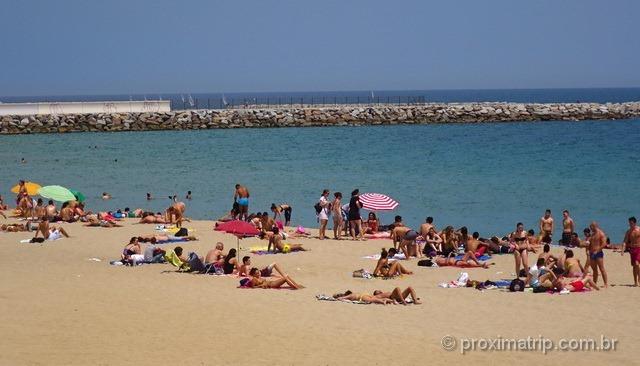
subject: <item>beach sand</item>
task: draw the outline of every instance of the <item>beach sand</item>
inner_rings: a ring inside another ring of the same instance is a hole
[[[598,292],[557,295],[507,292],[502,290],[440,289],[438,283],[456,279],[461,269],[416,267],[416,259],[403,263],[416,274],[390,280],[352,278],[352,271],[362,268],[373,270],[376,261],[362,258],[391,245],[390,240],[372,240],[361,242],[308,239],[290,240],[303,243],[309,252],[272,255],[252,256],[253,264],[261,268],[276,260],[297,281],[307,287],[299,291],[283,290],[238,289],[238,278],[178,273],[168,263],[127,267],[109,265],[109,260],[117,259],[130,236],[154,233],[154,225],[139,225],[127,220],[122,228],[89,228],[76,224],[63,224],[73,237],[42,244],[23,244],[18,241],[31,237],[32,233],[0,233],[0,244],[3,252],[0,269],[0,321],[1,327],[0,364],[5,365],[213,365],[217,364],[324,365],[370,365],[457,364],[463,362],[478,364],[528,364],[574,362],[585,364],[638,364],[635,348],[640,342],[638,311],[640,289],[628,287],[632,280],[629,257],[608,251],[604,255],[610,282],[617,286]],[[470,338],[545,337],[554,340],[577,338],[600,339],[601,335],[618,340],[616,351],[551,351],[544,357],[540,351],[476,351],[462,355],[459,349],[448,351],[442,350],[441,339],[447,335]],[[331,294],[348,289],[357,292],[388,289],[413,286],[423,301],[422,305],[399,306],[362,305],[315,300],[317,294]],[[225,243],[225,251],[236,246],[236,237],[213,231],[211,221],[197,221],[185,225],[193,230],[199,241],[179,244],[188,252],[193,250],[203,256],[218,240]],[[483,280],[511,279],[514,261],[512,255],[493,256],[491,269],[467,269],[471,279]],[[243,248],[266,245],[255,238],[240,241]],[[577,256],[584,264],[584,250],[576,250]],[[611,233],[615,238],[623,233]]]

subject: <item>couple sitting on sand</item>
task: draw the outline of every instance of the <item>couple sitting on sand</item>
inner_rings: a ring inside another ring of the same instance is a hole
[[[565,251],[564,260],[559,260],[549,254],[548,245],[545,245],[545,252],[541,253],[537,260],[536,265],[529,268],[526,279],[526,284],[533,288],[535,292],[543,292],[556,289],[562,293],[577,292],[581,291],[586,288],[590,289],[599,290],[599,288],[594,281],[592,275],[582,265],[579,260],[573,257],[573,252],[570,250]]]
[[[375,290],[372,295],[365,293],[356,294],[348,290],[344,293],[335,294],[332,298],[342,301],[346,300],[372,304],[397,304],[408,305],[407,298],[410,297],[413,304],[421,304],[420,300],[417,296],[416,293],[412,287],[407,287],[403,292],[398,286],[390,292],[384,292],[379,290]]]

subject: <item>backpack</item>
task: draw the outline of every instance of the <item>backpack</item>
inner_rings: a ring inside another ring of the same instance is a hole
[[[188,230],[185,228],[180,228],[174,235],[174,236],[179,237],[183,237],[188,236]]]
[[[320,202],[317,202],[314,206],[316,213],[316,215],[320,214],[320,213],[322,210],[323,209],[321,205],[320,206]]]

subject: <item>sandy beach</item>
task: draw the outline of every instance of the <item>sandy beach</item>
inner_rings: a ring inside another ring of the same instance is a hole
[[[359,365],[440,364],[471,362],[482,364],[579,362],[583,364],[637,364],[634,348],[639,343],[637,309],[640,289],[628,287],[632,280],[628,256],[606,251],[605,262],[612,287],[602,291],[564,295],[513,293],[499,289],[480,291],[469,288],[439,289],[438,283],[455,280],[461,269],[417,267],[415,259],[403,262],[416,274],[389,280],[352,278],[352,271],[362,268],[372,270],[376,261],[362,258],[391,245],[390,240],[370,240],[363,242],[299,239],[310,251],[286,254],[252,256],[253,264],[259,267],[277,261],[297,281],[307,287],[299,291],[283,290],[238,289],[239,277],[232,277],[178,273],[168,263],[127,267],[109,265],[109,260],[116,259],[130,236],[154,233],[154,225],[139,225],[128,219],[122,228],[96,228],[73,224],[63,224],[72,237],[42,244],[23,244],[19,240],[30,238],[32,233],[0,233],[0,240],[4,253],[1,269],[0,318],[3,340],[0,346],[0,365],[159,365],[172,363],[207,365],[224,363],[289,365],[300,364],[326,365],[345,364]],[[616,351],[551,351],[544,357],[540,351],[470,351],[463,355],[458,347],[463,338],[537,338],[541,336],[552,340],[592,338],[600,342],[601,336],[617,340]],[[357,293],[377,289],[389,290],[397,287],[413,286],[423,301],[423,305],[363,305],[315,300],[317,294],[331,294],[349,289]],[[202,255],[218,241],[224,242],[226,251],[236,245],[235,237],[212,230],[213,221],[195,221],[187,225],[200,240],[182,244],[187,252],[194,251]],[[469,269],[470,278],[483,281],[512,278],[513,255],[501,255],[490,259],[497,264],[489,269]],[[453,351],[442,350],[441,339],[448,335],[455,337],[459,343]],[[241,241],[241,258],[250,247],[264,245],[257,237]],[[578,258],[584,263],[585,252],[576,250]]]

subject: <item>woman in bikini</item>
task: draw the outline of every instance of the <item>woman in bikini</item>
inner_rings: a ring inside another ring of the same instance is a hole
[[[382,304],[384,305],[393,303],[393,300],[386,298],[382,298],[371,295],[364,293],[357,294],[353,293],[349,290],[343,293],[333,295],[333,299],[334,298],[341,301],[345,300],[350,301],[354,301],[371,304]]]
[[[441,239],[442,237],[443,243],[442,254],[446,256],[457,251],[458,243],[458,239],[456,234],[455,236],[454,230],[452,226],[447,226],[440,234]]]
[[[574,257],[574,254],[572,250],[566,250],[565,253],[564,265],[564,269],[566,277],[576,278],[580,278],[584,276],[585,269],[578,259]]]
[[[413,272],[408,270],[404,267],[397,261],[395,261],[389,264],[388,257],[388,252],[383,248],[379,259],[372,275],[376,277],[381,277],[388,278],[398,276],[404,274],[413,274]]]
[[[379,228],[379,222],[374,212],[370,212],[368,216],[368,221],[367,219],[366,224],[365,233],[368,234],[374,234],[378,232]]]
[[[295,289],[301,289],[305,287],[295,282],[291,277],[286,274],[283,275],[283,277],[269,280],[265,280],[265,279],[261,277],[261,271],[257,268],[253,267],[249,272],[251,278],[249,281],[249,287],[264,288],[281,288],[284,284],[288,284],[290,288]]]
[[[477,268],[481,267],[486,269],[490,266],[485,262],[481,262],[477,260],[476,256],[471,252],[467,252],[462,259],[458,260],[454,257],[452,252],[448,257],[440,257],[436,258],[436,264],[441,267],[452,266],[464,268]]]
[[[528,240],[527,234],[524,230],[524,227],[522,223],[517,223],[516,231],[510,235],[510,240],[514,246],[515,268],[516,276],[520,277],[520,270],[521,264],[526,274],[529,270],[528,261],[528,251],[530,247]]]
[[[126,262],[130,261],[132,256],[134,255],[138,255],[142,254],[142,250],[140,244],[138,240],[138,237],[132,237],[129,243],[124,247],[122,252],[121,257],[123,263]]]
[[[411,287],[407,287],[405,290],[401,290],[398,286],[390,292],[383,292],[379,290],[375,290],[373,293],[374,296],[381,299],[390,299],[397,303],[404,305],[407,305],[407,298],[411,297],[412,302],[417,305],[422,303],[419,300],[421,299],[417,297],[415,290]]]
[[[432,256],[442,253],[443,249],[442,245],[443,241],[441,237],[437,234],[434,227],[430,227],[428,232],[424,239],[425,239],[427,245],[425,249],[425,254]]]
[[[282,220],[283,215],[284,217],[284,226],[289,226],[290,224],[291,218],[292,208],[290,205],[286,204],[275,205],[273,202],[271,206],[271,211],[272,211],[274,215],[273,220],[279,219],[281,222]]]

